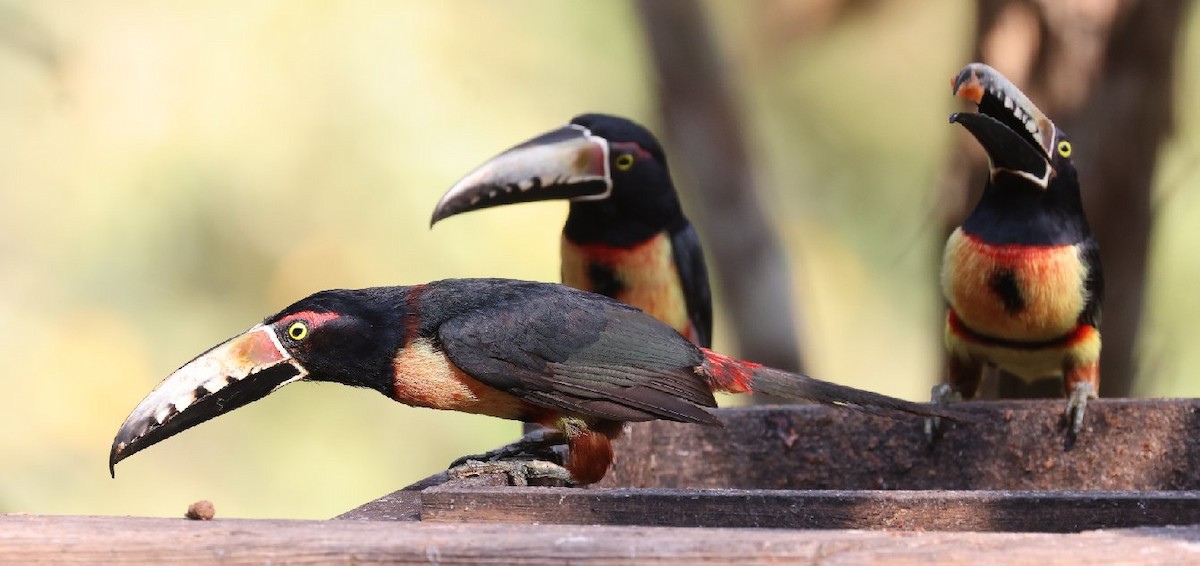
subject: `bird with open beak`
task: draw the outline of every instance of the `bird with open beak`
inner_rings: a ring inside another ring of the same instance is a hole
[[[991,365],[1027,381],[1058,377],[1063,379],[1067,398],[1066,419],[1072,434],[1082,429],[1087,401],[1097,396],[1099,386],[1100,318],[1103,284],[1099,250],[1085,216],[1073,157],[1073,147],[1066,135],[1015,86],[992,67],[975,62],[962,69],[952,80],[953,94],[975,104],[978,111],[953,113],[949,121],[963,125],[985,150],[989,159],[989,176],[980,200],[961,226],[952,233],[945,247],[941,283],[949,307],[945,325],[945,341],[949,354],[948,382],[934,387],[933,400],[943,402],[954,396],[970,398],[976,394],[983,366]]]

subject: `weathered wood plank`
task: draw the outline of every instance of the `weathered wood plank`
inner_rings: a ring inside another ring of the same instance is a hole
[[[556,525],[450,524],[374,521],[298,521],[217,519],[213,521],[118,517],[0,516],[0,561],[11,563],[152,563],[179,562],[243,564],[277,562],[300,563],[413,563],[450,562],[523,564],[576,563],[761,563],[765,562],[931,564],[991,563],[1184,564],[1200,561],[1200,527],[1096,531],[1071,535],[982,533],[967,537],[957,533],[906,533],[879,531],[805,531]]]
[[[884,418],[849,410],[805,405],[718,410],[725,427],[705,427],[659,421],[633,424],[616,444],[616,464],[599,487],[736,488],[743,489],[1036,490],[1200,490],[1200,400],[1141,400],[1105,399],[1089,402],[1084,429],[1072,443],[1068,441],[1062,416],[1065,400],[971,402],[955,405],[979,421],[951,426],[936,444],[927,444],[919,418]]]
[[[386,495],[340,515],[335,519],[365,519],[391,521],[416,521],[420,519],[421,507],[421,492],[426,488],[442,484],[451,478],[444,472],[432,476],[395,492]],[[498,482],[507,482],[507,478],[493,475],[491,485],[503,485]]]
[[[443,522],[507,522],[531,524],[588,524],[726,528],[851,529],[884,529],[925,531],[1030,532],[1078,532],[1093,529],[1200,523],[1200,494],[1193,492],[1161,492],[857,491],[692,490],[652,488],[576,489],[566,488],[462,487],[449,483],[425,490],[421,495],[421,520]]]
[[[566,508],[537,490],[488,490],[488,486],[504,486],[503,477],[477,478],[469,485],[459,480],[434,488],[446,480],[444,474],[345,514],[344,518],[397,518],[432,520],[522,520],[538,522],[813,528],[893,528],[1072,531],[1091,528],[1200,522],[1195,498],[1200,490],[1200,400],[1102,400],[1090,403],[1084,431],[1071,443],[1066,435],[1062,400],[963,403],[957,406],[978,421],[950,426],[941,440],[931,446],[924,439],[921,419],[884,418],[847,410],[807,405],[719,410],[724,428],[657,422],[632,424],[616,446],[618,459],[608,477],[590,490],[562,491]],[[916,490],[906,495],[871,494],[868,490]],[[841,490],[838,494],[790,490]],[[633,487],[650,491],[604,489]]]

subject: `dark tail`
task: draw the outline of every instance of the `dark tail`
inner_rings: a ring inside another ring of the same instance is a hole
[[[880,394],[820,380],[735,359],[704,349],[706,358],[702,369],[714,391],[733,393],[757,392],[782,398],[815,402],[830,405],[847,407],[882,416],[893,416],[897,411],[927,417],[940,417],[958,421],[970,421],[969,417],[959,412],[936,405],[916,403]]]

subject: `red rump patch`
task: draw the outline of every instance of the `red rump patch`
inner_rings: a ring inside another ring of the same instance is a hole
[[[754,375],[763,365],[731,358],[701,347],[706,359],[702,367],[709,380],[710,387],[715,391],[719,391],[738,394],[751,392]]]

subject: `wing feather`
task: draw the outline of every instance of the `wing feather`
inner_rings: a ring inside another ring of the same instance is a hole
[[[551,284],[529,284],[522,292],[494,302],[476,305],[441,323],[436,333],[440,346],[454,364],[477,380],[539,405],[603,419],[631,421],[658,419],[714,424],[718,421],[702,407],[715,407],[715,400],[705,381],[693,371],[704,359],[699,350],[669,327],[638,310],[605,297]]]

